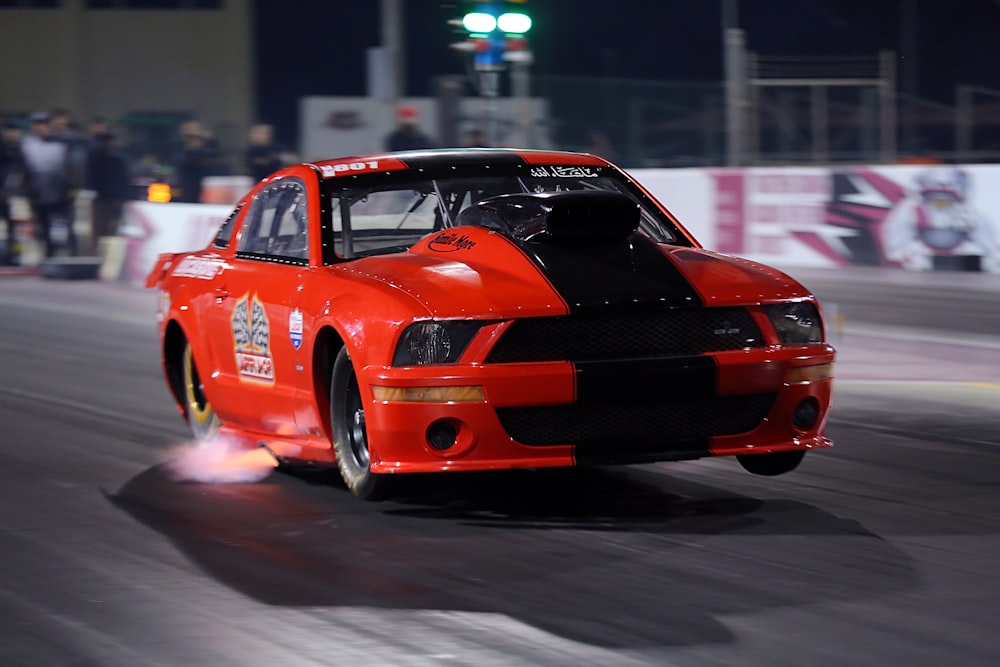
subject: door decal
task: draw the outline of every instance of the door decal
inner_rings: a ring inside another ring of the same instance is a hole
[[[270,331],[269,322],[263,306],[255,294],[252,298],[248,293],[235,304],[231,320],[237,371],[241,379],[274,384],[274,366],[269,347]]]

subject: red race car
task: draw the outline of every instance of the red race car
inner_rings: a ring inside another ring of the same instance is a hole
[[[596,156],[560,152],[495,149],[451,149],[354,157],[290,166],[259,183],[237,206],[209,246],[198,252],[160,255],[146,285],[161,290],[160,329],[165,376],[179,409],[198,438],[225,431],[250,447],[265,446],[281,464],[337,465],[349,489],[362,498],[384,497],[395,474],[665,461],[733,454],[750,472],[772,476],[794,469],[807,450],[831,445],[824,431],[831,399],[834,350],[825,340],[818,303],[799,283],[773,268],[704,250],[669,212],[623,170]]]

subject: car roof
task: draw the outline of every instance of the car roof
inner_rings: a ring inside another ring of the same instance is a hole
[[[556,165],[606,167],[610,164],[607,160],[591,154],[563,151],[499,148],[449,148],[399,152],[390,152],[309,162],[327,179],[373,171],[415,170],[453,166],[473,167],[477,166]]]

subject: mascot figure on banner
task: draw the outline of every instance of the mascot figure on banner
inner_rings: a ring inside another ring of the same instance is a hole
[[[997,233],[989,219],[970,204],[970,179],[968,173],[956,166],[941,166],[922,171],[915,179],[916,187],[894,206],[882,225],[883,245],[886,258],[909,270],[924,271],[939,268],[952,268],[1000,273],[1000,246],[997,242]]]

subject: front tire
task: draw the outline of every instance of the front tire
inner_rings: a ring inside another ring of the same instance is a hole
[[[194,437],[198,440],[207,440],[219,430],[220,422],[204,392],[204,386],[199,375],[190,343],[185,342],[182,358],[182,387],[184,398],[184,405],[188,423]]]
[[[340,350],[334,364],[331,381],[331,421],[334,450],[339,471],[347,487],[361,499],[376,500],[386,497],[391,482],[388,476],[370,472],[371,459],[364,416],[364,405],[355,371],[346,347]]]
[[[742,455],[737,455],[737,459],[744,469],[753,474],[767,476],[774,476],[784,474],[795,469],[804,458],[805,450],[778,452],[764,454]]]

